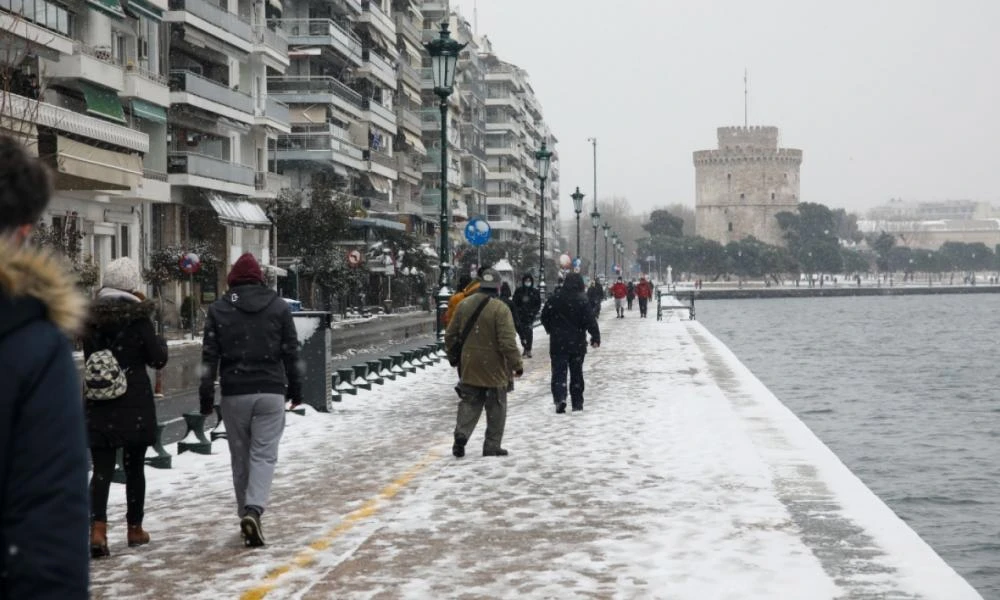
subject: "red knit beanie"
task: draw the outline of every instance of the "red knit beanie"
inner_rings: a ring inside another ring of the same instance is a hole
[[[264,283],[264,277],[260,265],[251,253],[244,253],[236,262],[233,266],[228,276],[227,281],[228,285],[232,287],[243,284],[260,284]]]

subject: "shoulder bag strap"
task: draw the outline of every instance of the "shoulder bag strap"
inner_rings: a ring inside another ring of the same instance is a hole
[[[469,321],[464,327],[458,342],[458,346],[463,346],[474,325],[480,314],[488,303],[491,297],[487,296],[485,300],[478,306],[471,316]]]

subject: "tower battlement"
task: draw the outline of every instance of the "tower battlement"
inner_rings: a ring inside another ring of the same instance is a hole
[[[780,148],[764,148],[752,146],[732,146],[727,148],[697,151],[693,153],[694,164],[697,165],[767,161],[776,162],[797,166],[802,163],[802,151],[798,149]]]
[[[722,149],[729,147],[753,147],[774,149],[778,147],[779,129],[775,126],[749,126],[745,127],[735,126],[719,127],[717,131],[718,147]]]

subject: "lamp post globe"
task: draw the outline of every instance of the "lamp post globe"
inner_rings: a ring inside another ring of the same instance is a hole
[[[447,169],[447,127],[448,97],[452,94],[459,54],[466,45],[451,38],[447,22],[442,22],[438,38],[424,44],[430,57],[434,92],[440,99],[439,107],[441,119],[441,162],[440,185],[441,192],[439,221],[440,237],[439,264],[439,288],[436,296],[437,308],[436,331],[439,344],[444,341],[444,316],[447,310],[447,304],[452,292],[449,284],[450,276],[450,252],[448,236],[450,225],[450,212],[448,202]]]
[[[545,267],[545,183],[548,176],[551,160],[552,152],[547,149],[545,140],[543,141],[540,149],[535,152],[534,155],[537,162],[540,184],[540,210],[539,233],[539,292],[542,298],[546,297]]]
[[[595,207],[595,210],[591,213],[592,223],[594,234],[593,257],[592,264],[592,277],[595,281],[598,276],[598,230],[600,226],[601,216]]]
[[[577,186],[575,192],[571,196],[573,202],[576,219],[576,258],[579,258],[580,254],[580,217],[582,210],[582,205],[584,194],[580,192],[580,188]]]

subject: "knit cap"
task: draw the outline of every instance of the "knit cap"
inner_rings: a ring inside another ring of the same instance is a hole
[[[110,262],[104,269],[102,277],[102,287],[115,289],[127,292],[141,291],[143,287],[143,281],[141,273],[136,263],[128,257],[123,257]]]
[[[227,281],[228,285],[232,287],[243,284],[262,284],[265,280],[260,265],[251,253],[244,253],[236,262],[233,266],[228,276]]]

